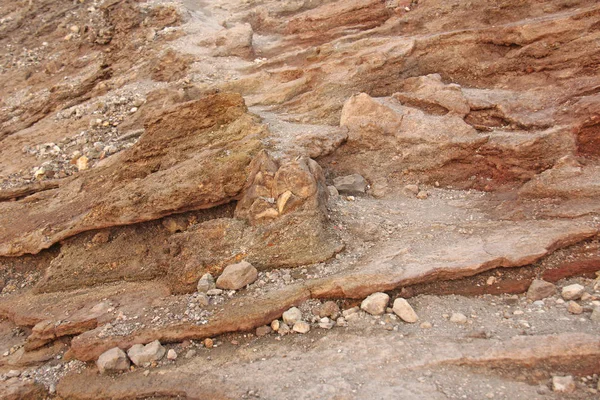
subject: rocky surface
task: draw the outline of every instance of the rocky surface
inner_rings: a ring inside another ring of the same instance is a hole
[[[593,0],[530,2],[503,0],[496,2],[401,1],[216,1],[44,0],[0,3],[0,325],[0,398],[310,398],[451,398],[592,398],[598,394],[598,322],[600,318],[600,230],[598,23],[600,8]]]

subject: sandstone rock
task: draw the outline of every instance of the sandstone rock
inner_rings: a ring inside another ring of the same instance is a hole
[[[329,186],[327,186],[328,192],[329,193],[329,197],[335,198],[335,197],[339,196],[339,192],[335,186],[331,185]]]
[[[169,349],[167,353],[167,359],[172,361],[177,359],[178,355],[174,349]]]
[[[450,321],[454,323],[461,324],[466,324],[467,322],[467,318],[464,314],[460,313],[452,313],[452,315],[450,317]]]
[[[115,347],[101,354],[96,363],[100,373],[116,371],[125,371],[129,370],[130,362],[125,352],[117,347]]]
[[[563,287],[561,294],[562,298],[566,300],[576,300],[580,298],[585,291],[585,289],[582,285],[578,284],[574,284]]]
[[[421,200],[423,200],[427,199],[429,195],[428,192],[424,191],[420,191],[417,195],[416,197]]]
[[[276,332],[279,330],[280,325],[280,321],[278,320],[273,320],[270,325],[271,329]]]
[[[289,326],[293,326],[296,322],[302,320],[302,313],[297,307],[293,307],[283,313],[282,318],[285,324]]]
[[[556,293],[556,286],[553,284],[539,279],[535,279],[531,284],[527,292],[527,299],[534,301],[541,300],[547,297],[550,297]]]
[[[21,371],[17,370],[9,370],[5,375],[7,378],[11,378],[18,377],[21,375]]]
[[[290,333],[291,330],[289,326],[285,323],[281,323],[277,332],[278,332],[279,335],[283,336]]]
[[[372,315],[380,315],[384,313],[389,302],[389,296],[385,293],[378,292],[370,295],[362,301],[360,308],[368,313]]]
[[[334,185],[339,193],[354,194],[361,194],[365,193],[367,184],[365,180],[361,175],[357,174],[351,175],[338,177],[334,179]]]
[[[246,261],[245,261],[227,266],[218,278],[216,282],[216,286],[221,289],[236,290],[240,289],[254,282],[258,276],[258,272],[256,268]]]
[[[224,290],[216,288],[214,289],[210,289],[205,293],[209,296],[218,296],[222,294]]]
[[[203,342],[205,348],[213,348],[214,344],[214,343],[213,339],[209,338],[206,338]]]
[[[404,321],[410,323],[414,323],[418,321],[418,317],[411,305],[403,298],[397,298],[393,304],[393,312],[397,315]]]
[[[553,391],[561,393],[570,393],[575,392],[576,388],[574,380],[572,376],[552,376],[552,387]]]
[[[296,332],[299,333],[304,334],[309,332],[310,330],[310,324],[304,321],[299,321],[295,322],[292,329]]]
[[[570,313],[578,315],[583,313],[583,308],[581,305],[574,301],[569,301],[567,308]]]
[[[8,227],[0,232],[0,254],[13,256],[29,253],[35,253],[77,233],[117,225],[123,225],[156,219],[179,211],[208,208],[225,203],[238,196],[242,190],[247,175],[246,168],[261,147],[260,138],[267,132],[247,111],[241,95],[221,93],[203,96],[199,99],[168,108],[147,123],[146,130],[134,146],[122,153],[118,159],[102,168],[98,167],[67,182],[58,189],[38,193],[36,204],[20,201],[0,203],[0,225]],[[20,220],[21,224],[10,224],[7,215]],[[230,149],[224,158],[217,148]],[[42,225],[53,227],[51,233],[43,231]],[[202,148],[212,148],[211,152],[197,151]],[[224,176],[229,176],[226,183],[220,179]],[[212,132],[208,136],[201,132]]]
[[[163,358],[167,350],[162,346],[158,340],[156,340],[146,345],[138,344],[134,345],[128,350],[127,354],[133,363],[137,366],[144,366],[149,364],[154,361],[158,361]]]

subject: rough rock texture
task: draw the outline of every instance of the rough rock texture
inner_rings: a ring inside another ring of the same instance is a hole
[[[549,282],[543,280],[535,279],[531,284],[528,289],[527,294],[527,298],[533,301],[541,300],[550,296],[556,293],[556,286]]]
[[[139,344],[134,345],[127,351],[127,355],[135,365],[139,366],[143,366],[148,365],[152,362],[161,360],[165,354],[166,350],[161,344],[158,340],[152,342],[145,345]]]
[[[237,290],[242,288],[249,284],[253,283],[257,278],[258,272],[250,263],[243,261],[243,262],[227,266],[223,271],[216,281],[216,286],[221,289]]]
[[[373,293],[361,302],[361,309],[372,315],[380,315],[384,313],[386,309],[389,302],[390,297],[385,293]]]
[[[66,182],[59,190],[48,190],[15,202],[0,203],[0,223],[8,228],[0,232],[0,255],[16,255],[38,252],[61,240],[80,232],[159,218],[174,212],[213,207],[230,201],[242,191],[246,176],[246,168],[261,146],[259,140],[264,133],[263,129],[246,110],[242,98],[234,94],[206,95],[198,100],[174,107],[147,124],[146,131],[137,144],[108,166],[90,171]],[[10,224],[13,219],[19,219],[21,224]]]
[[[393,312],[397,315],[404,321],[410,323],[414,323],[418,321],[418,317],[411,305],[403,298],[397,298],[393,304]]]
[[[101,354],[96,363],[98,370],[102,373],[106,372],[127,371],[130,365],[130,361],[124,351],[117,347],[115,347]]]

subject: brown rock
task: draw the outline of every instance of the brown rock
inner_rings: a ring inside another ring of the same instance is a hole
[[[36,252],[79,232],[155,219],[179,211],[207,208],[229,202],[241,192],[246,178],[246,168],[261,146],[259,140],[265,131],[246,110],[242,97],[232,94],[216,94],[205,96],[198,100],[174,106],[147,124],[146,132],[135,146],[125,152],[113,163],[72,178],[58,189],[41,192],[33,204],[25,200],[0,203],[0,224],[8,228],[0,232],[0,255],[17,255]],[[21,220],[21,224],[12,224],[5,218]],[[47,232],[40,226],[52,226],[52,230]],[[198,152],[202,147],[212,150]],[[229,176],[226,182],[220,180],[224,176]],[[169,185],[161,184],[168,179]],[[210,131],[211,135],[201,134]]]
[[[549,282],[543,280],[535,279],[531,284],[528,289],[527,294],[527,298],[532,301],[542,300],[547,297],[553,296],[556,292],[556,286]]]
[[[272,328],[270,326],[266,325],[259,327],[256,330],[256,336],[259,337],[265,336],[272,332]]]
[[[329,317],[335,320],[340,314],[340,309],[335,301],[327,301],[321,305],[314,310],[320,318]]]

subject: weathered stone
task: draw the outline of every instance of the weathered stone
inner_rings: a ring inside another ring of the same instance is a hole
[[[299,321],[295,322],[292,329],[296,332],[299,333],[304,334],[309,332],[310,330],[310,324],[304,321]]]
[[[532,301],[542,300],[547,297],[554,295],[556,292],[556,286],[553,284],[539,279],[535,279],[531,284],[528,289],[527,294],[527,298]]]
[[[338,177],[334,179],[334,185],[339,193],[354,194],[361,194],[365,193],[367,184],[365,180],[361,175],[357,174],[351,175]]]
[[[236,290],[240,289],[254,282],[258,276],[258,272],[256,268],[246,261],[243,261],[239,263],[227,266],[218,278],[216,282],[216,286],[221,289]]]
[[[467,318],[464,314],[460,313],[452,313],[452,315],[450,317],[450,321],[454,323],[460,324],[464,324],[467,323]]]
[[[583,308],[581,305],[574,301],[569,301],[567,308],[570,313],[578,315],[583,313]]]
[[[116,371],[127,371],[130,365],[130,361],[124,351],[117,347],[115,347],[101,354],[96,363],[100,373]]]
[[[138,366],[143,366],[149,364],[154,361],[158,361],[163,358],[167,350],[162,346],[158,340],[156,340],[146,345],[138,344],[134,345],[128,350],[127,354],[133,363]]]
[[[403,191],[404,194],[411,197],[416,197],[417,195],[420,191],[418,185],[414,184],[409,184],[404,186]]]
[[[336,322],[332,320],[327,317],[324,317],[319,320],[318,326],[323,329],[332,329],[336,324]]]
[[[380,315],[384,313],[389,302],[389,295],[380,292],[378,293],[374,293],[370,295],[362,301],[360,308],[370,314],[375,315]]]
[[[167,353],[167,359],[172,361],[177,359],[178,355],[176,351],[173,349],[169,349]]]
[[[336,302],[332,301],[327,301],[315,309],[317,315],[322,318],[325,317],[330,317],[335,320],[340,313],[340,309]]]
[[[592,321],[596,322],[600,322],[600,307],[595,307],[592,311],[590,318]]]
[[[246,58],[251,57],[254,53],[252,45],[253,31],[250,24],[246,23],[227,29],[216,38],[215,43],[217,47],[213,52],[213,56],[236,56]]]
[[[414,323],[418,321],[418,317],[411,305],[405,299],[401,298],[397,298],[393,304],[393,312],[397,315],[404,321],[410,323]]]
[[[552,387],[553,391],[561,393],[570,393],[575,392],[576,388],[574,380],[572,376],[552,376]]]
[[[574,284],[563,287],[561,294],[562,298],[566,300],[576,300],[580,298],[585,291],[585,289],[582,285],[578,284]]]
[[[258,327],[255,332],[257,337],[260,337],[265,336],[272,332],[272,328],[270,326],[264,325],[265,326]]]
[[[297,307],[293,307],[283,313],[282,318],[285,324],[289,326],[293,326],[296,322],[302,320],[302,313]]]

